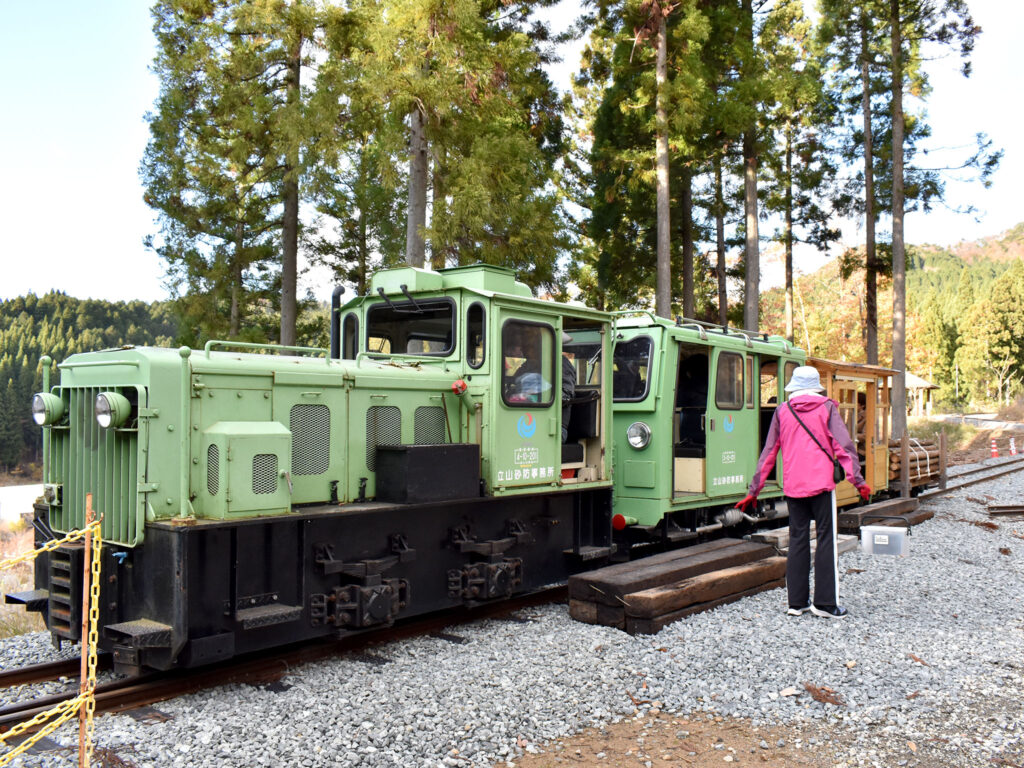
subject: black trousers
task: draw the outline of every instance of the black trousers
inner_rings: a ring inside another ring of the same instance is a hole
[[[814,562],[814,604],[820,607],[829,607],[837,605],[838,564],[835,543],[831,491],[804,498],[786,497],[789,511],[789,551],[787,561],[787,585],[789,605],[797,608],[810,604],[809,586],[810,556],[809,530],[811,521],[815,521],[817,545]]]

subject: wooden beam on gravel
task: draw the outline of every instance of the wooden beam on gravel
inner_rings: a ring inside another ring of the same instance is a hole
[[[676,583],[632,593],[626,597],[626,616],[640,618],[655,618],[687,607],[694,604],[711,602],[783,578],[786,571],[786,557],[770,557],[758,561],[701,574]]]
[[[785,587],[785,577],[753,587],[749,589],[714,600],[689,606],[664,615],[649,619],[627,616],[625,629],[630,635],[643,634],[655,634],[669,624],[691,615],[710,610],[725,604],[737,601],[748,596],[772,589]],[[783,606],[780,602],[780,611]]]
[[[773,556],[776,550],[770,545],[736,539],[719,539],[683,549],[659,554],[626,563],[620,563],[590,572],[571,576],[568,583],[570,600],[586,601],[619,608],[623,607],[625,596],[635,592],[681,581],[707,572],[745,564]]]

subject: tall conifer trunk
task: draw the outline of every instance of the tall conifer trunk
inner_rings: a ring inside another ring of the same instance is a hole
[[[728,303],[726,277],[726,255],[724,231],[724,213],[723,186],[721,162],[721,155],[716,152],[714,160],[716,244],[719,316],[719,324],[726,327],[728,323]]]
[[[655,311],[658,316],[669,317],[671,310],[670,211],[668,136],[668,126],[665,89],[667,82],[667,32],[665,18],[659,9],[656,63],[656,81],[657,85],[656,112],[657,226],[656,301]]]
[[[759,326],[759,245],[758,228],[756,115],[743,133],[745,236],[745,288],[744,329],[757,330]],[[743,22],[750,47],[748,60],[744,62],[744,76],[751,76],[754,56],[753,15],[751,0],[742,0]]]
[[[683,317],[695,318],[694,273],[694,245],[692,211],[693,204],[692,197],[692,173],[688,165],[684,169],[682,176],[682,221],[681,226],[683,269]]]
[[[793,196],[792,189],[793,185],[792,168],[792,125],[787,125],[785,133],[785,221],[784,225],[785,257],[785,331],[786,337],[790,342],[794,342],[794,331],[793,272]]]
[[[296,340],[297,305],[296,301],[299,199],[299,160],[297,147],[289,149],[286,161],[285,178],[283,186],[282,277],[280,344],[285,345],[294,345]],[[290,51],[286,78],[287,100],[288,104],[295,104],[300,96],[301,50],[302,39],[300,35]]]
[[[875,232],[875,212],[873,166],[872,110],[870,98],[870,82],[867,19],[865,14],[861,16],[861,68],[864,145],[865,213],[865,298],[866,361],[870,364],[878,364],[877,313],[877,270]]]
[[[408,199],[406,253],[406,265],[422,268],[425,260],[425,251],[424,230],[426,223],[426,210],[428,163],[428,155],[424,117],[419,105],[414,105],[411,113],[410,126],[410,165]]]
[[[905,350],[905,266],[904,233],[904,189],[903,166],[904,115],[902,104],[902,45],[900,0],[890,0],[891,47],[892,61],[892,143],[893,165],[892,216],[893,299],[892,367],[896,370],[892,395],[892,438],[901,438],[906,429]]]
[[[243,285],[242,280],[242,253],[244,233],[243,224],[241,220],[242,213],[238,212],[239,218],[235,225],[235,240],[230,272],[231,297],[230,301],[229,338],[236,338],[240,330],[240,308]]]

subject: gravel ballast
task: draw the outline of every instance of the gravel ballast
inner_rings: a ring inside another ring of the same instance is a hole
[[[670,625],[656,635],[631,637],[615,629],[579,624],[570,619],[565,604],[519,612],[530,621],[490,620],[448,628],[458,638],[424,637],[373,647],[368,653],[302,666],[271,687],[229,686],[155,705],[170,720],[145,723],[123,714],[97,718],[96,743],[134,766],[482,766],[509,761],[583,728],[659,710],[750,719],[755,724],[801,724],[826,735],[837,765],[1019,765],[1024,754],[1024,718],[1020,693],[1024,688],[1024,521],[995,517],[996,530],[974,524],[991,521],[981,502],[1020,503],[1024,496],[1024,472],[927,501],[937,516],[913,529],[906,558],[849,553],[840,557],[841,601],[851,612],[846,620],[785,616],[785,590],[773,590]],[[47,634],[12,639],[0,645],[0,665],[7,667],[52,658]],[[19,758],[15,765],[76,765],[75,755],[53,752]],[[77,745],[77,729],[65,727],[53,738],[64,745]],[[840,703],[816,702],[806,685],[814,687]]]

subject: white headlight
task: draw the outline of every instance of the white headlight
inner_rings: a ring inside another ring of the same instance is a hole
[[[131,406],[126,397],[114,392],[102,392],[97,395],[95,401],[95,418],[101,428],[120,427],[127,421],[131,413]]]
[[[633,422],[627,429],[626,434],[627,440],[632,447],[636,449],[641,449],[647,446],[650,441],[651,435],[651,430],[644,422]]]
[[[33,396],[31,410],[33,421],[40,426],[50,425],[59,421],[63,418],[65,410],[63,400],[58,396],[48,393],[38,393]]]

